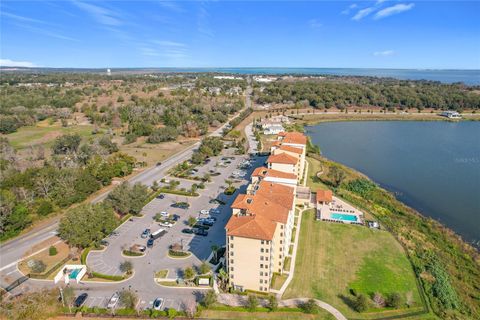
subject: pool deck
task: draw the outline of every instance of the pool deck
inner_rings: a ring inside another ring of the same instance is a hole
[[[333,196],[331,203],[325,204],[317,204],[317,220],[336,222],[363,225],[364,219],[364,214],[359,210],[341,199],[337,197]],[[353,215],[358,219],[355,221],[336,219],[331,216],[336,213],[338,214]]]

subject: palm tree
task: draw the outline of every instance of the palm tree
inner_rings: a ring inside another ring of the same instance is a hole
[[[216,245],[213,245],[212,244],[211,249],[213,253],[213,260],[217,262],[218,262],[217,259],[217,253],[219,249],[220,248]]]

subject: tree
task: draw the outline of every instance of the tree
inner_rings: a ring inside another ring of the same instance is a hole
[[[373,297],[372,299],[376,306],[380,308],[384,307],[385,305],[385,300],[381,293],[379,292],[375,292]]]
[[[192,267],[189,267],[185,268],[183,272],[184,278],[184,279],[189,280],[191,280],[195,275],[195,273]]]
[[[217,294],[212,290],[208,290],[203,296],[201,300],[201,304],[205,307],[208,308],[217,302]]]
[[[278,301],[276,295],[270,295],[268,298],[268,308],[272,311],[276,311],[278,307]]]
[[[64,217],[60,220],[59,231],[60,237],[68,242],[72,246],[77,246],[83,248],[87,247],[93,243],[98,242],[113,231],[117,225],[117,221],[112,208],[103,204],[85,204],[69,210]]]
[[[313,299],[309,299],[309,300],[303,303],[301,303],[299,307],[301,308],[303,312],[311,314],[315,314],[318,313],[319,309],[319,308],[315,300]]]
[[[107,197],[106,201],[111,204],[114,209],[118,212],[122,214],[128,214],[126,213],[136,214],[140,213],[140,212],[148,198],[148,188],[140,183],[137,183],[132,186],[127,182],[125,182],[115,187],[112,191]]]
[[[131,274],[133,270],[133,263],[131,261],[125,260],[124,262],[120,263],[120,264],[119,268],[121,272],[128,274]]]
[[[248,310],[252,312],[255,311],[255,310],[259,304],[258,297],[257,299],[256,295],[249,295],[246,303],[246,307]]]
[[[54,246],[50,246],[49,249],[49,255],[51,256],[55,256],[58,252],[56,247]]]
[[[369,305],[368,298],[363,294],[359,294],[353,302],[353,307],[355,311],[359,312],[363,312],[367,310]]]
[[[80,135],[76,134],[70,134],[68,135],[64,135],[56,138],[54,141],[52,148],[53,153],[58,155],[61,154],[66,154],[73,153],[77,152],[80,145],[81,139]]]
[[[49,290],[42,290],[34,292],[26,292],[21,295],[0,301],[0,317],[3,318],[13,320],[23,320],[28,319],[43,320],[52,319],[62,312],[62,305],[58,298],[59,294],[58,289],[53,289]]]
[[[396,309],[400,307],[402,303],[402,299],[400,294],[397,292],[395,292],[387,296],[387,298],[386,303],[388,307],[396,308]]]
[[[217,245],[212,245],[211,248],[213,255],[213,259],[216,263],[217,261],[217,255],[219,248]]]
[[[189,216],[188,220],[187,221],[188,225],[191,227],[193,227],[197,222],[196,218],[192,216]]]
[[[75,300],[75,292],[73,288],[69,286],[68,286],[63,289],[62,290],[63,303],[69,308],[69,312],[71,313],[72,312],[71,309]]]
[[[204,261],[203,261],[199,268],[200,274],[207,274],[211,269],[209,265]]]
[[[329,171],[328,176],[332,181],[334,187],[339,187],[341,183],[345,178],[346,176],[345,172],[336,166],[332,166]]]
[[[138,297],[135,292],[133,292],[129,290],[121,290],[119,294],[119,300],[125,308],[130,309],[134,309],[136,306],[138,301]]]

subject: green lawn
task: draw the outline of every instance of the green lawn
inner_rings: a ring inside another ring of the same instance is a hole
[[[309,157],[307,157],[306,160],[308,163],[307,186],[311,188],[312,191],[321,190],[327,190],[329,189],[326,185],[321,182],[319,178],[316,177],[317,172],[321,171],[322,169],[320,162],[316,160]]]
[[[200,313],[202,318],[217,319],[246,319],[251,320],[264,319],[299,320],[307,319],[326,320],[334,320],[335,318],[331,314],[321,308],[318,314],[306,314],[299,311],[295,312],[291,311],[285,312],[280,311],[272,312],[257,312],[235,311],[211,310],[204,310]]]
[[[373,230],[360,226],[315,221],[313,209],[303,213],[299,244],[297,254],[294,277],[282,298],[307,297],[314,297],[332,304],[348,317],[372,319],[403,313],[407,313],[421,309],[421,301],[417,290],[414,273],[408,260],[402,248],[396,241],[391,234],[385,231]],[[406,298],[407,294],[412,296],[416,304],[409,309],[395,310],[383,310],[373,309],[361,314],[355,312],[348,305],[353,297],[348,291],[353,288],[359,293],[370,295],[377,291],[386,294],[397,292]]]
[[[273,273],[273,275],[271,283],[271,288],[279,291],[285,282],[288,276],[287,274],[282,274],[282,275],[278,273]]]
[[[63,127],[59,124],[47,125],[43,123],[41,125],[21,127],[16,132],[6,135],[13,147],[17,149],[23,149],[33,145],[50,145],[56,137],[65,134],[70,134],[77,133],[84,138],[92,135],[93,125],[75,125],[67,127]]]

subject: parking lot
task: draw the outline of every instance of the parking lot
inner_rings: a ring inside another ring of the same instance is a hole
[[[140,299],[138,308],[146,308],[151,305],[156,296],[160,295],[165,298],[165,307],[173,307],[178,308],[181,300],[168,298],[186,295],[193,295],[184,289],[167,288],[157,285],[154,280],[155,272],[168,269],[168,278],[174,279],[181,276],[184,268],[195,265],[199,265],[210,256],[212,245],[221,246],[225,245],[225,232],[224,227],[230,216],[230,205],[238,193],[244,191],[254,168],[263,164],[265,158],[253,158],[251,166],[239,170],[239,165],[246,160],[248,156],[232,156],[232,150],[226,150],[222,156],[212,157],[211,161],[205,165],[197,167],[199,176],[211,170],[221,174],[211,176],[211,182],[205,183],[205,189],[198,189],[199,197],[188,197],[170,194],[164,194],[162,199],[156,198],[144,207],[139,217],[133,217],[132,221],[127,221],[116,229],[115,234],[106,238],[109,244],[103,251],[91,251],[87,258],[87,264],[90,269],[103,274],[120,275],[120,264],[126,260],[132,261],[134,268],[134,274],[132,278],[126,281],[125,286],[129,289],[137,291]],[[147,248],[144,255],[139,257],[123,256],[122,251],[127,250],[134,244],[146,246],[148,237],[142,238],[141,233],[148,228],[153,232],[161,228],[154,218],[156,214],[161,212],[166,212],[171,215],[178,215],[179,219],[171,228],[166,227],[167,233],[154,241],[153,247]],[[189,216],[198,217],[201,210],[209,210],[217,208],[217,212],[210,214],[218,219],[208,230],[208,236],[182,233],[182,229],[189,228],[187,221]],[[98,293],[91,293],[86,302],[89,306],[105,306],[113,292],[109,293],[106,287]],[[184,248],[192,253],[187,259],[175,259],[168,257],[169,246],[176,243],[182,244]],[[245,177],[236,177],[234,185],[239,188],[234,195],[228,196],[224,195],[225,181],[236,171],[245,171]],[[170,206],[177,202],[185,202],[189,204],[189,209],[177,208]],[[219,166],[225,156],[233,157],[227,166]],[[219,198],[225,205],[214,203],[210,200]],[[181,179],[186,186],[196,181]],[[176,178],[168,177],[168,179],[181,180]]]

